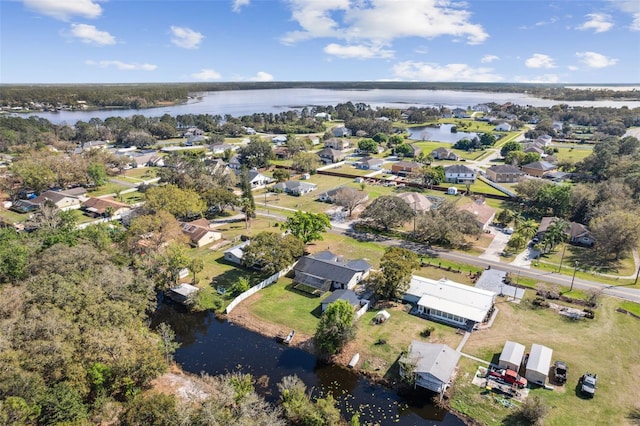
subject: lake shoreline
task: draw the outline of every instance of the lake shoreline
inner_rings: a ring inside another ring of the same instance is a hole
[[[290,330],[281,325],[272,323],[259,318],[251,313],[249,306],[259,300],[260,293],[258,292],[247,299],[237,306],[228,314],[220,314],[216,313],[216,317],[227,321],[232,324],[239,326],[267,337],[279,340],[290,332]],[[366,379],[375,384],[394,391],[398,393],[402,391],[402,383],[381,376],[375,373],[362,370],[358,368],[349,368],[348,365],[350,357],[343,357],[345,350],[342,353],[330,358],[326,363],[351,370],[356,374]],[[296,331],[296,335],[290,346],[295,347],[313,355],[317,356],[312,336]],[[448,396],[441,402],[443,407],[450,413],[461,420],[468,426],[482,426],[479,422],[465,414],[459,412],[453,408],[449,402]]]

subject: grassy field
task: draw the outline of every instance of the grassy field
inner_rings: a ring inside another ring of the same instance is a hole
[[[124,176],[131,178],[140,180],[156,178],[157,174],[158,168],[154,167],[141,167],[139,168],[135,168],[124,171],[123,175],[119,175],[119,177]]]
[[[30,214],[28,213],[23,214],[19,213],[0,207],[0,216],[5,220],[10,223],[20,223],[25,221],[29,218]]]
[[[92,197],[96,197],[104,195],[118,192],[129,188],[126,186],[111,182],[108,183],[94,190],[87,193],[87,196]]]
[[[558,159],[564,161],[569,160],[575,163],[582,160],[588,156],[593,152],[592,147],[585,145],[581,145],[576,148],[566,148],[562,147],[558,148],[558,152],[554,154]]]
[[[637,384],[640,365],[640,353],[637,349],[636,338],[640,332],[640,320],[615,312],[620,303],[614,298],[602,298],[601,305],[596,312],[596,320],[572,321],[550,310],[533,310],[527,302],[519,305],[500,302],[498,315],[490,331],[474,332],[462,351],[482,359],[496,361],[506,340],[515,340],[529,348],[532,343],[542,344],[554,350],[553,358],[567,361],[569,368],[569,379],[567,384],[551,391],[540,388],[532,389],[530,394],[541,397],[551,409],[543,424],[554,425],[581,424],[624,424],[627,415],[637,402]],[[482,389],[469,383],[479,363],[464,359],[460,363],[461,368],[454,387],[453,402],[454,407],[488,425],[510,424],[504,420],[513,411],[503,407],[484,395]],[[594,400],[581,399],[577,394],[577,380],[584,371],[591,371],[598,374],[598,388]]]

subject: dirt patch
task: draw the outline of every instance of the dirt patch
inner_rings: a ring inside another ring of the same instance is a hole
[[[234,308],[225,318],[232,323],[239,325],[250,330],[275,339],[282,339],[290,333],[292,329],[281,325],[268,322],[255,316],[251,312],[251,306],[256,302],[261,299],[262,295],[258,292],[245,300]],[[311,353],[315,352],[313,341],[313,336],[305,334],[296,330],[295,336],[290,345],[304,350]]]
[[[156,391],[165,394],[173,395],[185,401],[201,401],[207,398],[208,394],[201,389],[197,382],[193,378],[186,374],[177,366],[173,365],[168,372],[152,381],[151,386]]]

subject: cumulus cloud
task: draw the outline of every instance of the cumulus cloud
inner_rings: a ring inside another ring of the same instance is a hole
[[[558,83],[560,80],[559,76],[555,74],[545,74],[538,76],[530,77],[526,77],[516,76],[515,79],[516,82],[525,83]]]
[[[584,23],[577,28],[580,30],[592,30],[596,33],[606,32],[612,28],[614,24],[611,20],[611,16],[606,14],[592,13],[585,16],[589,19]]]
[[[201,69],[199,72],[191,74],[191,77],[196,80],[204,81],[208,81],[221,79],[222,75],[213,69]]]
[[[96,18],[102,14],[102,9],[97,1],[87,0],[23,0],[25,6],[41,14],[55,18],[66,22],[74,16],[80,16],[86,18]]]
[[[70,32],[73,37],[79,38],[82,42],[87,44],[108,45],[112,45],[116,43],[116,39],[109,32],[98,30],[95,26],[86,24],[71,24],[71,30]]]
[[[273,75],[263,71],[259,71],[255,76],[249,78],[248,80],[250,81],[265,82],[269,81],[273,81],[274,79]]]
[[[579,68],[577,66],[571,65],[567,67],[570,71],[577,71]]]
[[[341,45],[334,43],[332,43],[324,47],[324,53],[342,58],[355,59],[388,58],[393,57],[394,51],[385,49],[380,46],[352,45]]]
[[[241,8],[247,6],[250,4],[250,0],[235,0],[233,1],[232,10],[235,12],[240,12]]]
[[[197,49],[204,37],[204,35],[187,27],[171,26],[170,30],[173,36],[170,41],[175,45],[182,48],[189,49]]]
[[[587,51],[585,52],[577,52],[576,55],[581,61],[585,65],[590,68],[603,68],[615,65],[619,60],[615,58],[610,58],[604,55],[594,52]]]
[[[629,28],[633,31],[640,31],[640,3],[636,0],[610,0],[612,6],[613,6],[625,13],[629,14],[632,18],[632,22]]]
[[[126,63],[122,61],[116,60],[103,60],[99,61],[87,60],[85,64],[102,68],[106,68],[113,67],[119,70],[128,71],[133,70],[152,71],[157,69],[157,65],[145,63],[141,64],[137,63]]]
[[[498,56],[494,55],[485,55],[481,58],[481,62],[484,63],[490,63],[492,62],[500,59]]]
[[[493,73],[493,69],[489,68],[473,68],[466,64],[449,64],[443,65],[411,61],[405,61],[397,64],[393,67],[394,76],[399,79],[406,80],[435,81],[454,81],[477,82],[495,82],[502,81],[503,77]]]
[[[388,43],[398,38],[419,37],[430,39],[441,36],[450,36],[456,39],[465,39],[470,44],[478,44],[483,42],[489,37],[482,26],[471,22],[471,13],[464,9],[464,3],[453,3],[448,1],[430,0],[414,0],[402,3],[401,8],[396,1],[382,0],[371,1],[327,0],[290,0],[292,19],[300,25],[301,30],[289,32],[280,39],[285,44],[293,44],[300,41],[316,38],[333,38],[346,40],[351,44],[362,42],[368,42],[381,44]]]
[[[549,56],[544,54],[535,53],[532,57],[529,58],[525,61],[525,65],[529,68],[554,68],[555,66],[553,59]]]

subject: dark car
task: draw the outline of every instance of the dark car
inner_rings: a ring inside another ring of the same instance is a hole
[[[593,374],[586,372],[580,379],[580,390],[583,396],[593,398],[595,393],[597,378],[597,374]]]
[[[568,368],[566,363],[562,361],[556,361],[554,364],[554,377],[556,382],[560,384],[562,384],[566,383],[568,375]]]

